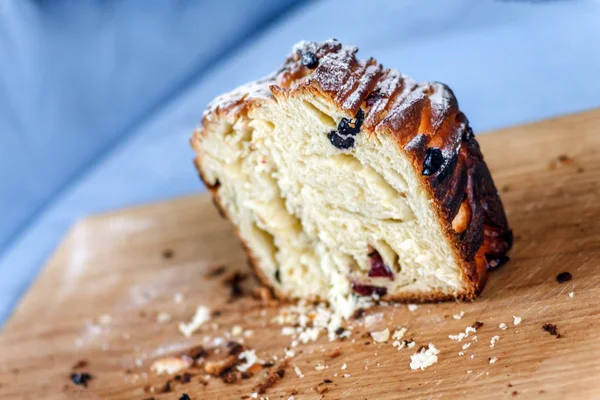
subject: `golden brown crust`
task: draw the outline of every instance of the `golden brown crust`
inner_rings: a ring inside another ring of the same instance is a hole
[[[465,115],[460,111],[454,93],[446,86],[439,83],[417,83],[396,70],[385,69],[373,59],[359,60],[355,57],[357,48],[344,46],[333,39],[323,43],[303,42],[296,45],[281,69],[271,76],[241,88],[215,100],[204,115],[203,124],[205,128],[222,115],[245,115],[249,108],[270,97],[289,96],[297,93],[316,92],[352,119],[361,108],[365,114],[362,130],[369,135],[392,135],[399,149],[409,157],[420,177],[420,184],[430,195],[443,229],[455,252],[455,256],[466,278],[467,289],[455,295],[436,293],[406,293],[386,298],[398,301],[439,301],[453,298],[472,299],[480,293],[487,279],[488,270],[501,265],[508,260],[506,254],[512,245],[512,237],[500,198]],[[437,152],[438,162],[425,173],[433,149]],[[460,229],[453,229],[453,221],[459,212],[468,214],[468,220],[461,214]],[[316,64],[306,66],[306,55],[316,58]],[[270,281],[255,267],[257,274],[265,284],[269,285]],[[211,189],[218,202],[218,191]]]

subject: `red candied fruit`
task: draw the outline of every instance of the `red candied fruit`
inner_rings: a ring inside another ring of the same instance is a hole
[[[368,273],[368,277],[384,277],[394,280],[393,273],[390,269],[384,262],[381,256],[377,251],[372,251],[369,255],[371,267]]]

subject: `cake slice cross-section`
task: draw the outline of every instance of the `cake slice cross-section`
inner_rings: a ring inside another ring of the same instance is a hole
[[[282,298],[328,301],[347,318],[362,298],[415,302],[475,298],[483,288],[490,270],[504,264],[513,241],[503,207],[468,121],[450,88],[440,83],[418,83],[394,69],[385,69],[373,59],[361,60],[356,57],[357,49],[329,40],[321,43],[303,42],[296,44],[280,69],[266,78],[250,83],[215,99],[204,113],[202,124],[194,133],[191,143],[196,153],[195,165],[224,215],[232,221],[260,280]]]

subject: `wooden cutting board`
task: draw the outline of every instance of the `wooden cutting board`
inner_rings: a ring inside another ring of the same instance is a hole
[[[493,274],[482,297],[475,302],[420,305],[413,313],[406,306],[369,309],[368,315],[383,313],[382,319],[367,327],[357,322],[351,340],[331,342],[323,335],[315,342],[298,345],[283,378],[264,394],[271,399],[288,399],[293,392],[296,399],[448,399],[504,399],[508,398],[577,399],[600,399],[600,109],[501,131],[480,137],[480,143],[501,194],[516,238],[511,262]],[[205,386],[196,370],[189,383],[175,382],[173,376],[151,374],[148,365],[165,354],[178,355],[203,341],[205,336],[219,337],[236,325],[254,332],[244,341],[263,360],[280,355],[291,342],[271,320],[279,309],[262,307],[259,301],[249,296],[228,303],[230,289],[222,284],[223,277],[208,277],[206,273],[223,264],[229,271],[247,271],[246,258],[228,223],[221,219],[205,194],[92,217],[75,224],[0,335],[0,399],[53,399],[75,397],[122,399],[178,399],[182,392],[194,399],[235,399],[251,394],[263,379],[263,370],[252,378],[228,385],[213,377]],[[440,350],[439,362],[423,371],[409,370],[410,357],[418,348],[397,350],[390,344],[374,344],[366,332],[403,326],[420,347],[431,342]],[[190,320],[198,304],[222,312],[188,339],[177,330],[177,322]],[[477,331],[478,341],[456,342],[447,338],[477,321],[484,323]],[[84,359],[88,365],[76,369],[93,375],[87,388],[72,384],[69,378],[75,363]],[[545,323],[557,324],[560,339],[541,329]],[[555,275],[568,270],[574,279],[559,285]],[[158,390],[171,380],[171,392],[150,394],[151,386]],[[159,312],[169,313],[171,320],[163,324],[155,321]],[[341,356],[332,359],[326,354],[338,348]],[[492,349],[489,340],[498,334],[499,340]],[[303,379],[294,374],[294,365],[304,373]],[[520,325],[513,325],[513,315],[522,317]],[[183,296],[183,302],[173,301],[177,292]],[[249,292],[253,283],[247,280],[244,291]],[[314,388],[329,387],[322,395]],[[317,372],[318,363],[328,366]],[[464,318],[454,319],[462,310]]]

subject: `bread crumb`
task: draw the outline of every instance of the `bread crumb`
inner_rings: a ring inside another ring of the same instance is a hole
[[[522,318],[519,316],[513,316],[513,324],[515,325],[519,325],[521,322]]]
[[[500,322],[499,327],[501,330],[505,330],[507,329],[507,325],[505,323],[501,323]]]
[[[258,397],[258,393],[256,392],[254,392],[250,394],[250,397],[254,399],[257,399]]]
[[[571,299],[572,298],[574,297],[574,292],[569,292],[568,295]]]
[[[411,356],[410,368],[413,370],[417,370],[418,369],[423,370],[428,367],[434,364],[438,361],[438,357],[439,351],[431,342],[428,346],[424,346],[416,353]]]
[[[392,336],[393,339],[398,340],[402,339],[407,330],[406,328],[402,327],[399,329],[395,330],[395,331]]]
[[[243,328],[237,325],[234,325],[231,330],[231,334],[234,336],[238,336],[242,335],[243,331]]]
[[[206,322],[210,320],[211,316],[211,312],[207,307],[203,306],[199,306],[196,310],[195,314],[192,319],[189,323],[180,323],[178,327],[180,331],[184,336],[189,337]]]
[[[315,366],[315,370],[320,371],[321,371],[327,368],[328,367],[320,363],[319,363]]]
[[[489,362],[490,364],[494,364],[498,359],[497,357],[491,357],[493,358],[489,358]]]
[[[343,365],[342,363],[341,370],[345,370],[347,367],[346,363],[344,363]]]
[[[458,356],[462,357],[462,355],[463,357],[465,353],[461,351],[458,353]]]
[[[236,367],[238,371],[244,372],[251,368],[254,364],[261,362],[257,357],[255,353],[255,350],[246,350],[242,352],[241,352],[238,357],[241,360],[245,360],[244,364],[242,364]]]
[[[407,306],[409,311],[412,312],[416,311],[418,308],[419,307],[415,304],[408,304]]]
[[[500,338],[497,334],[496,336],[493,336],[490,340],[490,348],[494,348],[494,347],[496,343]]]
[[[285,356],[285,358],[293,358],[295,356],[295,352],[291,350],[287,349],[284,350]]]
[[[464,332],[460,332],[459,334],[455,335],[449,335],[448,337],[452,340],[459,341],[459,342],[469,336],[469,333],[476,333],[477,328],[473,326],[470,326],[466,327]]]
[[[245,332],[244,330],[243,336],[246,338],[251,337],[253,335],[253,331],[251,330],[246,330]]]
[[[472,370],[467,370],[466,373],[468,374],[470,374],[474,371]]]
[[[465,350],[470,347],[472,343],[470,341],[469,343],[465,343],[462,347],[463,350]]]
[[[170,322],[171,318],[171,314],[170,314],[166,312],[162,311],[157,314],[156,321],[157,323],[164,324]]]
[[[294,366],[294,371],[299,378],[303,378],[304,376],[304,375],[298,366]]]
[[[476,358],[475,357],[474,353],[473,355],[472,353],[469,358],[472,359]]]
[[[384,329],[386,330],[373,332],[370,333],[372,337],[375,342],[386,342],[388,341],[390,336],[390,332],[388,328]]]
[[[190,367],[193,363],[193,359],[189,357],[185,356],[181,357],[167,356],[159,359],[153,362],[150,368],[154,373],[161,374],[165,373],[170,374],[174,374],[186,368]],[[137,361],[140,361],[140,365],[142,360],[136,360],[136,365],[138,364]]]
[[[349,374],[344,374],[343,377],[345,378],[349,378],[352,376]]]
[[[462,319],[465,313],[463,312],[465,311],[462,311],[458,314],[453,315],[453,319],[458,320]]]

